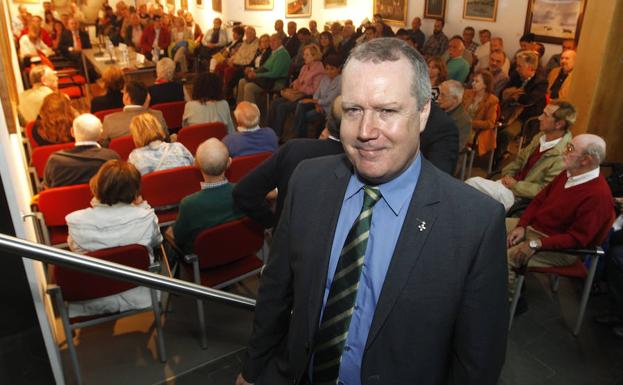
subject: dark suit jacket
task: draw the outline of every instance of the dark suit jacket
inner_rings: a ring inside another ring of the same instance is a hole
[[[292,174],[297,166],[304,160],[323,156],[343,153],[344,151],[341,143],[332,139],[323,140],[302,138],[289,140],[275,153],[236,184],[233,194],[235,204],[250,217],[260,223],[266,228],[273,227],[279,219],[287,193],[288,183]],[[274,187],[278,189],[277,203],[275,213],[270,209],[265,197]]]
[[[540,115],[543,111],[546,105],[546,95],[548,88],[548,84],[547,79],[538,73],[537,73],[528,81],[524,87],[524,94],[517,99],[518,103],[526,107],[519,116],[519,120],[523,122],[529,118]],[[513,72],[505,88],[516,87],[520,88],[523,82],[517,72]]]
[[[362,360],[361,377],[363,385],[380,384],[420,384],[495,385],[504,362],[508,322],[507,281],[504,212],[500,204],[435,168],[423,159],[421,173],[393,254],[373,318]],[[253,330],[242,375],[247,381],[261,385],[297,384],[306,382],[321,311],[333,236],[352,168],[344,155],[337,155],[303,161],[292,176],[284,209],[271,246],[271,253],[261,279]],[[423,231],[418,230],[424,222],[426,227]]]
[[[102,164],[111,159],[121,159],[115,151],[108,149],[95,146],[77,146],[67,150],[57,151],[51,155],[46,164],[44,171],[44,186],[48,188],[88,183],[91,177],[95,175]]]
[[[68,57],[72,56],[73,52],[68,49],[74,46],[74,42],[72,32],[69,30],[63,30],[60,37],[59,44],[58,48],[62,55]],[[87,32],[80,30],[79,32],[79,36],[81,43],[83,49],[87,49],[91,48],[90,40]]]
[[[436,103],[432,103],[431,110],[425,129],[420,136],[420,149],[425,158],[429,160],[434,165],[441,170],[451,175],[454,173],[458,156],[459,148],[459,130],[455,123]]]
[[[184,101],[184,93],[182,84],[177,82],[172,81],[156,84],[154,84],[149,87],[149,93],[151,97],[150,102],[150,106],[161,103],[180,101]]]
[[[124,106],[123,99],[123,95],[121,91],[116,91],[108,90],[105,95],[98,96],[93,98],[91,102],[91,113],[105,110],[123,108]]]

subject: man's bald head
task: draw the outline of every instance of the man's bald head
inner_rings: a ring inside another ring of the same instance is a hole
[[[592,164],[593,168],[598,168],[601,163],[605,160],[606,156],[606,143],[604,139],[599,136],[592,134],[581,134],[574,137],[573,142],[574,146],[576,146],[578,150],[586,155],[592,159]]]
[[[214,177],[223,176],[231,161],[227,147],[219,140],[215,138],[210,138],[202,143],[197,150],[195,159],[198,166],[204,175]]]
[[[99,118],[92,114],[87,113],[80,115],[74,119],[72,127],[72,134],[76,141],[98,141],[103,130],[102,124]]]

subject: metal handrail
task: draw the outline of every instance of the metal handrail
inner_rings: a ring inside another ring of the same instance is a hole
[[[35,243],[0,233],[0,250],[25,258],[33,259],[48,263],[125,281],[135,284],[182,295],[186,295],[205,300],[212,300],[249,309],[254,309],[256,301],[249,298],[210,288],[134,268],[84,255],[79,254],[45,245]]]

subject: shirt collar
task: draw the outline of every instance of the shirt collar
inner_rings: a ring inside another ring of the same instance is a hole
[[[100,144],[96,141],[76,141],[75,144],[76,147],[81,146],[96,146],[99,148],[101,148]]]
[[[126,105],[125,107],[124,105],[123,111],[128,111],[137,110],[146,109],[142,106],[138,105]]]
[[[261,126],[257,125],[254,127],[250,128],[246,128],[238,126],[238,131],[241,132],[252,132],[256,131],[260,129],[260,127]]]
[[[556,146],[562,139],[562,137],[559,138],[554,140],[548,141],[547,142],[544,134],[540,139],[540,150],[538,151],[542,152],[550,149]]]
[[[418,152],[417,156],[410,166],[399,176],[383,184],[376,186],[381,190],[382,198],[397,217],[401,210],[407,206],[418,181],[421,169],[422,162],[420,153]],[[356,195],[366,184],[355,173],[350,179],[345,195],[345,200],[349,199]]]
[[[568,179],[566,182],[564,187],[567,188],[573,187],[587,182],[597,178],[600,174],[600,168],[596,168],[580,175],[574,176],[570,176],[568,171],[567,174]]]
[[[337,138],[332,135],[329,135],[328,139],[338,142],[341,142],[340,138]]]
[[[200,185],[202,190],[214,188],[222,186],[229,183],[228,179],[226,178],[222,180],[217,182],[200,182]]]

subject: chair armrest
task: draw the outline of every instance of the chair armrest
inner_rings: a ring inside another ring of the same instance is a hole
[[[191,264],[189,263],[193,263],[197,261],[198,261],[198,256],[195,254],[187,254],[183,256],[185,262]]]
[[[540,252],[551,252],[569,254],[580,256],[592,255],[599,256],[603,256],[605,253],[601,247],[597,246],[597,247],[585,249],[540,249],[535,252],[531,257],[526,259],[525,263],[519,267],[512,267],[513,270],[522,275],[526,273],[528,266],[528,262],[532,257]]]
[[[56,284],[52,283],[47,285],[46,292],[51,295],[58,291],[59,292],[61,291],[61,287]]]

